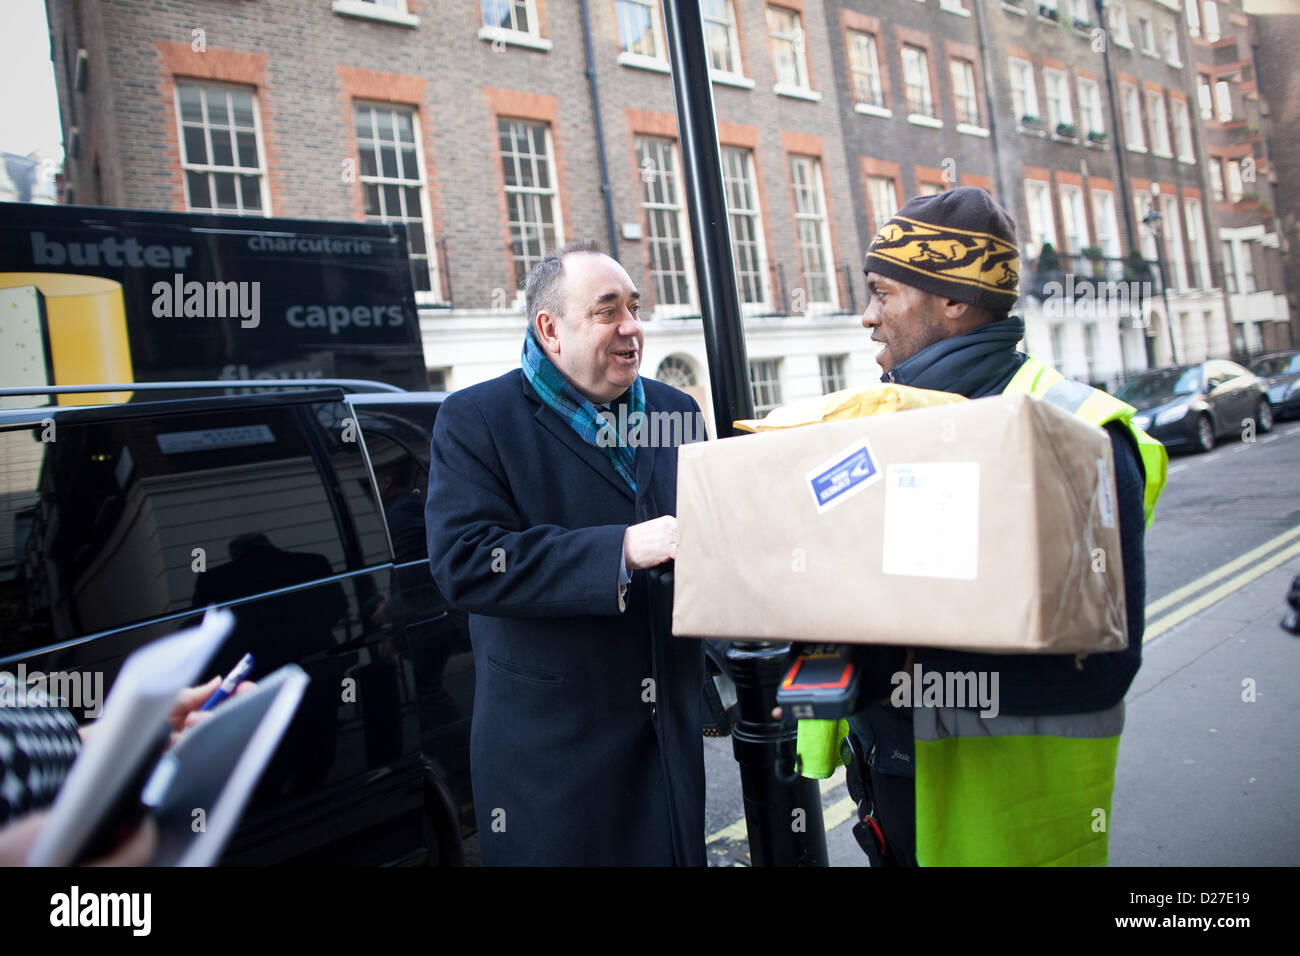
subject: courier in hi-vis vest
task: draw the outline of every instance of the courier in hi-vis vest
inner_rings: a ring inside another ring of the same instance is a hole
[[[798,745],[804,775],[827,778],[840,763],[847,763],[851,791],[859,801],[858,839],[874,865],[1102,865],[1107,862],[1112,792],[1127,690],[1140,665],[1145,591],[1144,535],[1166,480],[1166,449],[1131,423],[1136,409],[1095,388],[1073,381],[1017,349],[1026,327],[1011,311],[1018,297],[1019,256],[1015,228],[1009,216],[980,188],[960,188],[912,199],[876,233],[864,263],[870,300],[862,321],[880,347],[878,358],[885,382],[958,394],[972,399],[1001,394],[1025,394],[1049,403],[1106,432],[1114,452],[1115,502],[1121,539],[1123,573],[1128,646],[1119,652],[1086,654],[986,654],[920,646],[882,657],[881,673],[867,675],[866,687],[890,687],[889,671],[950,677],[955,674],[988,676],[999,697],[994,707],[954,705],[940,694],[878,695],[845,721],[800,721]],[[889,615],[888,594],[874,597],[866,614]]]

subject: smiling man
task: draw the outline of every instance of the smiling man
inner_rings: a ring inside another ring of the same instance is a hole
[[[1165,449],[1131,424],[1135,409],[1104,393],[1068,379],[1017,349],[1026,331],[1022,318],[1009,314],[1017,299],[1019,260],[1015,227],[1007,213],[982,190],[966,187],[912,199],[880,229],[867,252],[864,270],[871,299],[861,321],[881,347],[877,357],[885,382],[962,394],[968,398],[1017,393],[1033,395],[1107,431],[1112,445],[1122,562],[1127,601],[1128,648],[1122,652],[1088,655],[989,655],[916,647],[914,663],[927,673],[997,675],[999,691],[995,716],[959,708],[908,708],[873,702],[849,718],[847,729],[865,760],[850,763],[850,792],[875,808],[873,829],[863,820],[854,831],[874,865],[1093,865],[1106,863],[1111,793],[1126,692],[1140,665],[1144,615],[1144,530],[1165,480]],[[831,727],[800,727],[800,749],[814,748]],[[866,683],[889,685],[888,664]],[[888,614],[887,601],[879,601],[876,612]]]
[[[673,640],[667,626],[670,594],[645,573],[676,555],[676,449],[610,440],[609,415],[664,412],[698,416],[699,407],[687,394],[639,375],[644,342],[639,313],[639,293],[625,270],[591,243],[572,243],[544,257],[526,280],[527,325],[520,369],[449,395],[434,423],[426,517],[430,563],[436,584],[451,603],[468,612],[476,669],[470,761],[482,859],[488,865],[704,865],[702,721],[703,652],[701,642]]]

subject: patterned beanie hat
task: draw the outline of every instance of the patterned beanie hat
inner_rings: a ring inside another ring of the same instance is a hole
[[[980,187],[959,187],[934,195],[914,197],[880,228],[867,251],[865,269],[943,297],[973,304],[995,313],[1010,311],[1018,299],[1019,257],[1015,227],[1007,213]]]

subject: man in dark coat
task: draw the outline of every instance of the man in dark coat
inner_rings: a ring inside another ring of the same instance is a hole
[[[487,865],[704,865],[704,785],[701,725],[703,658],[700,642],[673,639],[666,625],[669,595],[647,572],[675,556],[676,448],[685,429],[702,421],[694,399],[668,386],[638,376],[643,346],[637,291],[622,266],[589,244],[571,244],[547,256],[531,273],[525,291],[529,325],[520,369],[452,394],[441,407],[433,432],[426,520],[432,576],[448,601],[468,612],[477,673],[471,740],[471,770],[482,858]],[[660,425],[669,419],[686,428],[667,429],[635,433],[638,420]]]

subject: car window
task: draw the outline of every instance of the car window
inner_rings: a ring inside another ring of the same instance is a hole
[[[306,404],[160,416],[56,422],[57,432],[29,427],[0,430],[0,558],[0,654],[10,654],[66,639],[327,576],[387,552],[373,495],[339,493],[345,475],[366,473],[357,442],[347,443],[341,430],[334,447],[319,438],[331,432]],[[333,417],[344,418],[346,407],[338,403]]]
[[[1116,393],[1117,397],[1125,401],[1141,401],[1169,395],[1193,394],[1199,388],[1201,379],[1201,369],[1199,365],[1186,369],[1168,369],[1139,376],[1123,384]]]
[[[432,403],[358,405],[356,409],[391,537],[394,557],[399,563],[427,559],[424,511],[429,463],[429,446],[437,405]]]

